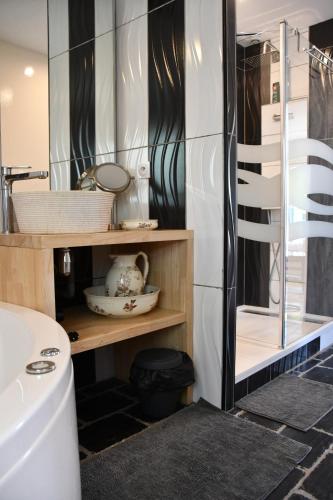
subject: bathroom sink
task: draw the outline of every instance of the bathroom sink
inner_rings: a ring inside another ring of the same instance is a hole
[[[13,203],[14,219],[15,232],[34,234],[54,234],[104,232],[108,231],[111,220],[111,216],[114,194],[100,191],[51,191],[47,192],[28,192],[12,193],[11,198]]]

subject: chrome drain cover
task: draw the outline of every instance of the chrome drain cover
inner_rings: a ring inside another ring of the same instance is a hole
[[[54,362],[41,360],[42,361],[36,361],[31,363],[26,366],[26,372],[29,374],[38,375],[48,373],[55,370],[56,366]]]
[[[57,348],[53,347],[48,347],[50,348],[45,348],[41,350],[40,355],[46,357],[50,357],[58,355],[60,352],[61,351]]]

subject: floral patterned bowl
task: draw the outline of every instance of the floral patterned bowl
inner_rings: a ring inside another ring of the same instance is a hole
[[[145,285],[144,294],[127,297],[110,297],[105,295],[105,286],[98,286],[87,288],[84,291],[89,309],[94,312],[101,315],[114,317],[125,318],[141,315],[151,311],[157,303],[160,290],[157,286]]]

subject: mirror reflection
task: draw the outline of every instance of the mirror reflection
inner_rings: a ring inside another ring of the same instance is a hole
[[[0,5],[1,10],[0,23],[0,59],[1,63],[0,86],[0,164],[9,166],[30,165],[32,171],[47,171],[49,164],[49,127],[48,104],[48,46],[47,23],[47,0],[1,0]],[[32,179],[27,182],[13,182],[13,191],[49,190],[49,179]]]

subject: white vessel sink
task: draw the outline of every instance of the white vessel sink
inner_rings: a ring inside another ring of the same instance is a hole
[[[13,193],[11,196],[13,204],[16,232],[34,234],[51,234],[105,232],[108,231],[111,220],[111,216],[114,194],[100,191],[51,191],[47,192],[27,192]]]

